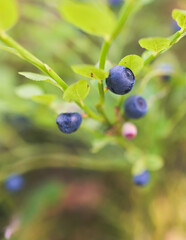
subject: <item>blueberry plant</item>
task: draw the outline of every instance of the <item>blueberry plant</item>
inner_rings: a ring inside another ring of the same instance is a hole
[[[153,0],[126,0],[121,4],[122,1],[109,1],[110,4],[120,4],[120,11],[117,17],[104,3],[84,2],[67,0],[61,1],[57,9],[63,18],[68,22],[87,34],[94,35],[103,39],[103,43],[98,61],[95,65],[73,65],[72,68],[75,73],[81,75],[83,79],[76,82],[69,86],[52,68],[28,51],[21,45],[8,35],[7,30],[13,26],[18,20],[18,13],[16,1],[12,0],[0,0],[0,38],[1,42],[0,49],[7,51],[17,56],[35,66],[43,74],[30,72],[20,72],[19,74],[33,81],[45,81],[55,86],[60,89],[64,101],[74,103],[84,112],[60,112],[57,117],[56,122],[60,131],[66,134],[72,133],[76,131],[85,123],[90,119],[97,123],[98,128],[94,129],[89,123],[88,130],[94,132],[98,132],[99,136],[103,136],[104,142],[103,146],[110,143],[118,145],[127,150],[135,156],[136,148],[131,139],[137,137],[137,129],[132,120],[144,117],[150,107],[147,100],[142,95],[143,89],[154,74],[147,72],[152,61],[156,58],[170,49],[173,45],[178,43],[186,34],[186,10],[174,9],[171,16],[179,27],[175,33],[168,37],[150,37],[139,39],[139,45],[145,50],[141,56],[134,54],[124,56],[119,62],[112,65],[108,60],[108,54],[112,43],[131,18],[146,4],[148,4]],[[149,171],[158,169],[163,165],[162,160],[155,156],[149,156],[152,161],[145,160],[141,163],[140,161],[132,161],[132,171],[134,175],[134,183],[141,185],[145,185],[149,180]],[[54,100],[55,96],[51,94],[43,94],[34,86],[18,88],[17,93],[21,96],[26,96],[39,103],[43,102],[49,105]],[[115,108],[109,110],[115,113],[115,118],[113,121],[108,117],[108,107],[105,111],[106,97],[109,91],[118,99]],[[97,83],[97,88],[93,90],[100,95],[95,106],[88,106],[84,100],[88,97],[91,87],[88,79]],[[164,70],[159,69],[158,75],[165,75]]]

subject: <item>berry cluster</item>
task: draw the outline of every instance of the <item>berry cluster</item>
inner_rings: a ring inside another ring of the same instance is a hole
[[[117,65],[110,69],[108,78],[106,79],[106,83],[108,90],[115,94],[119,95],[123,95],[128,93],[132,90],[135,83],[135,77],[132,71],[128,68],[123,66]],[[124,106],[124,113],[127,118],[136,119],[140,118],[145,115],[148,109],[147,104],[144,98],[138,95],[132,95],[125,101]],[[75,132],[80,126],[82,122],[82,117],[79,113],[75,112],[71,112],[69,113],[63,113],[59,114],[56,120],[58,127],[62,132],[67,134]],[[128,141],[136,137],[137,133],[137,128],[133,123],[127,122],[123,124],[121,133]],[[147,173],[146,172],[139,175],[133,180],[138,184],[143,185],[148,181],[149,177],[145,177],[145,181],[143,175]]]
[[[109,90],[114,93],[118,95],[123,95],[129,93],[132,89],[134,85],[135,81],[135,78],[133,73],[129,68],[122,66],[118,65],[110,69],[108,78],[106,80],[106,84]],[[128,98],[124,104],[124,110],[126,117],[134,119],[140,118],[146,114],[148,108],[145,99],[140,96],[136,95],[132,95],[132,96]],[[67,133],[67,134],[75,132],[80,126],[82,122],[82,117],[79,113],[75,112],[71,112],[73,113],[62,113],[57,117],[56,122],[59,128],[63,133]],[[137,130],[135,126],[131,123],[125,124],[127,123],[125,123],[122,129],[122,133],[127,139],[131,139],[135,137],[137,133]]]

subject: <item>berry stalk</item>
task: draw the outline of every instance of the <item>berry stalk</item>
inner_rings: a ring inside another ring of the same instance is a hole
[[[122,28],[128,19],[132,14],[133,13],[137,11],[141,5],[136,3],[136,0],[130,0],[126,2],[124,2],[122,9],[121,9],[119,17],[115,27],[110,37],[111,38],[105,39],[105,40],[103,44],[100,56],[99,63],[99,68],[104,70],[105,66],[105,64],[109,50],[111,44],[114,39],[115,39],[122,29]],[[103,82],[98,82],[99,98],[99,102],[98,104],[99,106],[100,113],[105,119],[106,115],[104,112],[104,89]],[[106,121],[108,122],[108,118]]]

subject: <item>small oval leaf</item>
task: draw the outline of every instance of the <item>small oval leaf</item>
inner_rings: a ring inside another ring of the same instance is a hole
[[[144,65],[144,61],[140,56],[136,55],[129,55],[125,57],[119,62],[119,66],[120,65],[124,66],[128,68],[133,72],[135,76],[140,72]]]
[[[111,33],[115,24],[115,19],[114,15],[105,4],[96,4],[86,3],[71,1],[65,1],[60,7],[60,11],[62,15],[67,21],[84,31],[90,34],[92,34],[100,36],[109,36]]]
[[[16,2],[13,0],[0,0],[0,31],[3,30],[9,29],[10,28],[17,22],[18,18],[18,11]]]
[[[73,84],[67,88],[67,91],[66,89],[63,95],[63,99],[68,102],[72,102],[72,101],[80,103],[85,99],[89,92],[90,88],[87,82],[85,81],[87,80],[81,80],[77,82],[78,83]]]
[[[101,69],[99,69],[93,65],[88,65],[85,64],[81,65],[73,65],[72,67],[73,71],[85,77],[86,77],[98,80],[100,81],[108,77],[109,73],[108,71],[105,71]]]
[[[165,50],[169,48],[170,44],[170,40],[166,38],[156,37],[154,38],[144,38],[139,40],[139,43],[141,47],[151,51],[154,51],[156,54],[162,51],[163,50]]]
[[[19,74],[31,80],[36,81],[43,81],[48,82],[56,86],[61,89],[62,89],[60,85],[55,82],[56,81],[51,78],[47,76],[35,73],[29,72],[19,72]]]

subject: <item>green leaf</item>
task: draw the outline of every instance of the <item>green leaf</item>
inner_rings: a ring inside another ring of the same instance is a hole
[[[115,19],[114,14],[110,11],[106,5],[102,3],[98,4],[85,3],[72,1],[65,1],[60,7],[60,11],[62,15],[67,21],[84,31],[90,34],[101,36],[105,37],[110,35],[115,25]]]
[[[139,43],[141,47],[151,51],[154,51],[156,54],[162,51],[163,50],[167,50],[170,45],[170,40],[169,40],[166,38],[154,37],[156,38],[144,38],[139,40]]]
[[[185,29],[186,27],[186,10],[184,10],[174,9],[172,13],[172,16],[173,18],[182,29]]]
[[[19,74],[31,80],[36,81],[43,81],[48,82],[56,86],[61,89],[62,89],[60,85],[55,82],[56,81],[51,78],[47,76],[39,74],[28,72],[19,72]]]
[[[43,90],[39,87],[35,85],[31,84],[26,84],[19,86],[15,89],[15,93],[20,97],[24,98],[25,99],[29,99],[33,97],[34,96],[41,95],[43,94]]]
[[[146,166],[143,158],[138,159],[133,165],[132,168],[132,174],[135,175],[139,174],[146,170]]]
[[[137,55],[129,55],[125,57],[119,62],[119,66],[120,65],[124,66],[128,68],[133,72],[135,76],[140,72],[144,65],[144,60],[140,57]]]
[[[84,65],[73,65],[72,67],[73,71],[85,77],[86,77],[98,80],[100,81],[108,77],[109,73],[110,72],[99,69],[93,65],[88,65],[82,64]]]
[[[63,95],[63,99],[68,102],[72,102],[72,101],[80,103],[85,99],[89,92],[90,88],[87,82],[85,81],[87,80],[81,80],[77,82],[78,83],[73,84],[67,88],[67,89],[64,93]]]
[[[0,31],[3,30],[9,29],[11,27],[17,22],[18,18],[18,11],[16,3],[14,0],[0,0]]]
[[[22,57],[18,52],[18,51],[13,48],[5,46],[0,44],[0,49],[8,52],[16,55],[20,57],[21,59]]]
[[[164,164],[163,160],[160,156],[156,155],[148,155],[146,158],[145,163],[148,170],[154,171],[158,170],[162,168]]]
[[[42,94],[44,95],[40,95],[32,96],[32,100],[38,103],[43,104],[50,105],[56,98],[56,96],[52,94]]]

